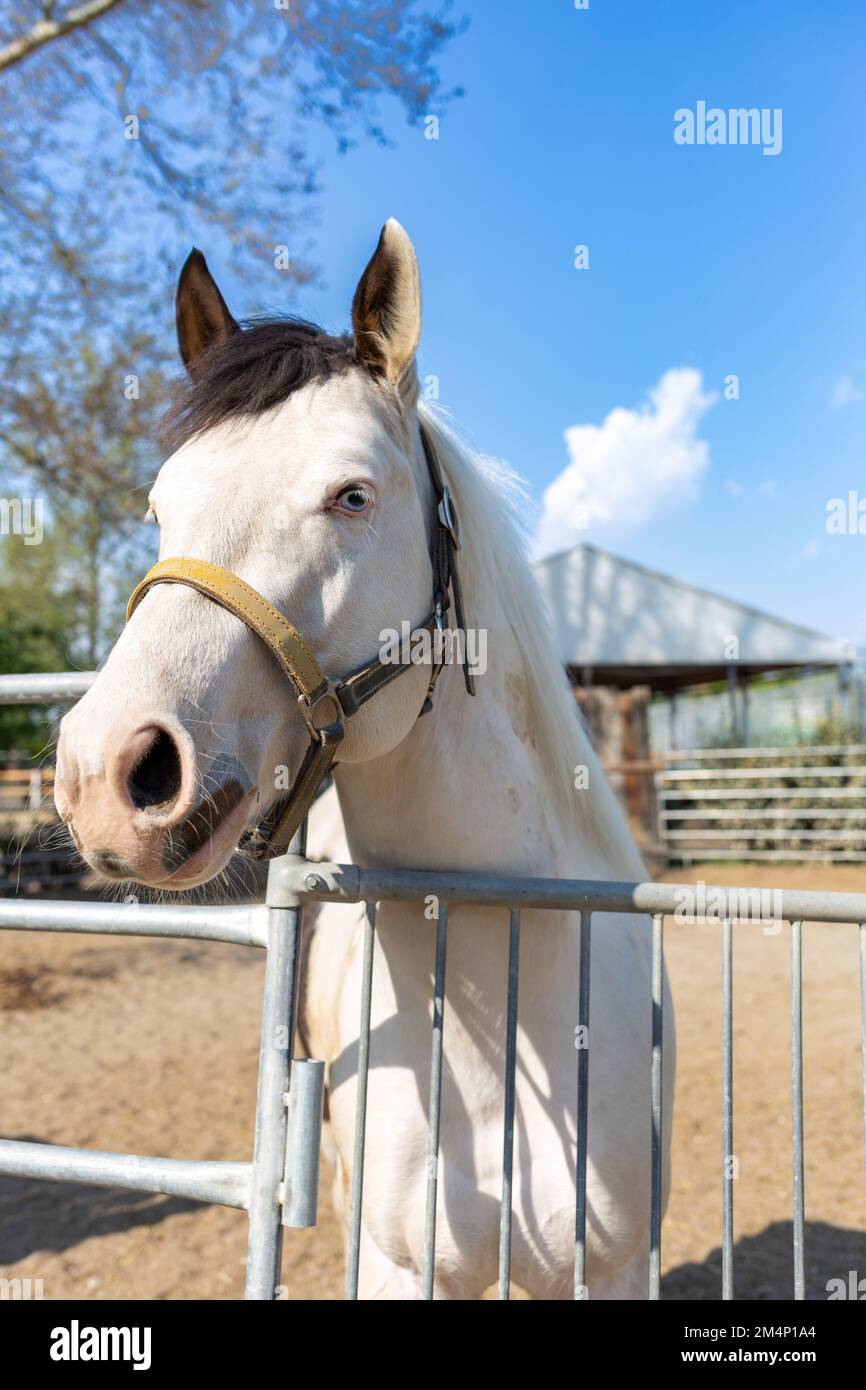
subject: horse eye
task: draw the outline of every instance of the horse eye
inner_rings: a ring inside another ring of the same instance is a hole
[[[359,514],[366,511],[372,499],[366,489],[359,485],[351,485],[343,490],[337,497],[336,502],[340,509],[350,513]]]

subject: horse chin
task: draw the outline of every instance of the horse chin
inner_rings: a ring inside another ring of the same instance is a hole
[[[142,885],[160,891],[179,892],[202,886],[219,874],[232,857],[247,826],[257,793],[253,789],[211,824],[202,824],[201,814],[194,815],[172,831],[150,836],[144,846],[136,837],[115,849],[87,850],[72,827],[72,834],[84,859],[105,879]]]
[[[181,891],[201,886],[217,876],[227,864],[236,850],[250,819],[251,804],[257,794],[253,791],[246,795],[178,867],[152,885],[161,889]]]

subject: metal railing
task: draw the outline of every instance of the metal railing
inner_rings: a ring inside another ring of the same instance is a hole
[[[282,1227],[315,1225],[323,1077],[322,1063],[292,1058],[298,980],[301,908],[298,901],[274,903],[269,893],[264,904],[241,907],[150,906],[133,903],[0,900],[0,930],[58,931],[205,940],[265,948],[266,960],[253,1157],[250,1162],[197,1161],[89,1151],[45,1144],[0,1139],[0,1174],[121,1187],[237,1207],[248,1212],[249,1230],[245,1297],[260,1300],[278,1298]],[[0,676],[0,703],[57,705],[80,697],[93,679],[93,673]],[[296,852],[303,849],[302,833],[292,843]]]
[[[16,890],[16,885],[21,882],[27,892],[47,888],[78,888],[84,875],[81,870],[73,871],[67,857],[67,872],[63,872],[63,852],[57,847],[45,847],[38,835],[34,845],[25,831],[39,822],[53,794],[54,767],[35,767],[0,777],[0,814],[17,815],[0,849],[0,897]],[[0,675],[0,705],[60,707],[82,696],[95,678],[95,672],[62,672],[21,675]]]
[[[626,883],[517,877],[471,873],[397,870],[315,862],[290,854],[272,864],[268,890],[274,902],[316,901],[366,905],[358,1063],[358,1080],[347,1297],[357,1298],[362,1218],[367,1083],[370,1053],[370,1020],[377,902],[438,900],[428,1133],[427,1201],[423,1283],[425,1297],[433,1297],[434,1272],[448,921],[449,908],[461,905],[500,907],[510,935],[506,982],[506,1045],[503,1084],[503,1165],[500,1213],[499,1297],[509,1298],[512,1220],[511,1195],[521,912],[530,909],[572,911],[579,914],[580,954],[578,1014],[579,1037],[589,1038],[592,918],[614,912],[652,917],[652,982],[646,1024],[651,1043],[651,1060],[647,1083],[647,1133],[651,1151],[649,1299],[660,1297],[662,1201],[663,939],[665,916],[715,922],[719,926],[722,960],[721,1039],[722,1061],[722,1299],[733,1299],[734,1194],[733,991],[733,925],[738,922],[772,921],[772,931],[791,924],[791,1052],[793,1231],[792,1286],[795,1300],[805,1298],[805,1230],[803,1125],[802,940],[803,922],[851,924],[859,929],[861,1033],[861,1083],[866,1165],[866,894],[775,889],[767,915],[767,890],[654,883]],[[590,1297],[586,1282],[586,1253],[589,1045],[577,1051],[574,1297]]]
[[[97,1152],[27,1142],[0,1140],[0,1174],[125,1187],[241,1208],[249,1214],[246,1298],[278,1298],[283,1227],[315,1225],[324,1063],[292,1057],[304,901],[365,904],[363,957],[347,1296],[357,1299],[363,1228],[363,1188],[377,902],[422,902],[433,893],[438,901],[428,1121],[428,1156],[422,1288],[426,1299],[434,1295],[441,1102],[446,1012],[448,913],[456,904],[501,908],[509,934],[503,1098],[503,1162],[500,1211],[499,1297],[510,1297],[512,1192],[521,913],[529,908],[579,913],[580,957],[578,1012],[579,1037],[589,1039],[592,919],[595,914],[626,913],[652,917],[652,982],[646,1021],[651,1047],[647,1086],[647,1138],[651,1148],[651,1170],[648,1297],[660,1297],[662,1213],[663,995],[664,916],[682,914],[684,902],[692,905],[696,921],[710,918],[720,925],[722,960],[722,1297],[733,1298],[733,922],[754,919],[755,890],[682,885],[564,880],[459,872],[427,872],[311,862],[305,857],[302,831],[287,855],[271,864],[265,904],[246,907],[185,907],[53,902],[0,902],[0,929],[101,932],[116,935],[194,938],[265,948],[266,962],[254,1144],[252,1162],[192,1161]],[[805,1298],[805,1234],[802,1065],[802,922],[854,924],[859,927],[863,1114],[866,1141],[866,895],[796,890],[774,895],[773,921],[791,923],[791,1057],[794,1298]],[[574,1296],[587,1298],[586,1257],[589,1043],[576,1053]],[[57,677],[41,677],[39,688],[57,699]],[[19,691],[35,678],[14,678]]]
[[[725,860],[866,862],[866,748],[862,745],[824,745],[808,747],[683,750],[664,755],[656,774],[659,831],[670,861],[684,863]]]
[[[199,907],[77,902],[38,902],[9,900],[0,902],[0,930],[62,931],[204,940],[264,948],[267,952],[253,1156],[251,1162],[198,1161],[97,1152],[37,1143],[0,1140],[0,1174],[130,1188],[241,1208],[249,1214],[249,1235],[245,1297],[260,1300],[278,1298],[282,1227],[315,1225],[319,1146],[316,1126],[322,1120],[323,1064],[294,1058],[292,1044],[298,980],[300,905],[268,900],[265,904],[246,907]],[[312,1145],[316,1163],[309,1162]]]
[[[45,797],[53,793],[54,768],[34,767],[30,765],[14,767],[7,766],[0,770],[0,812],[24,810],[37,811],[42,807]]]

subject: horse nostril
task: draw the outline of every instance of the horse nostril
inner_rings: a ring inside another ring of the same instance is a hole
[[[127,778],[127,786],[130,798],[135,808],[140,809],[169,803],[176,798],[180,790],[182,777],[180,755],[175,742],[165,730],[156,729],[152,742]]]

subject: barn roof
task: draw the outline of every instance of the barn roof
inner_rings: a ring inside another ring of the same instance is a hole
[[[657,689],[671,689],[726,678],[732,664],[747,675],[789,668],[838,666],[851,660],[850,648],[840,641],[621,558],[585,543],[537,562],[535,571],[551,611],[563,663],[579,673],[591,669],[593,683],[625,686],[646,683]],[[730,638],[738,639],[738,655],[731,656]]]

